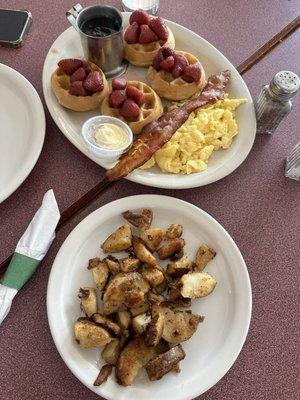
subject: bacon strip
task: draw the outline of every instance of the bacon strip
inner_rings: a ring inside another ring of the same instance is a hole
[[[218,75],[214,75],[209,78],[207,83],[202,92],[195,98],[188,101],[182,106],[165,113],[157,120],[144,127],[142,131],[137,137],[133,143],[132,147],[123,155],[115,166],[106,172],[106,176],[109,182],[118,180],[126,176],[135,169],[141,166],[149,160],[155,152],[163,146],[183,124],[188,118],[190,113],[198,108],[208,104],[212,104],[224,98],[224,90],[230,78],[230,72],[227,70]]]

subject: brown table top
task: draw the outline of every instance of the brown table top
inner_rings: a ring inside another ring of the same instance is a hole
[[[296,385],[297,317],[299,294],[296,276],[299,260],[299,203],[300,187],[297,182],[283,178],[284,157],[299,140],[299,114],[296,110],[300,102],[300,96],[294,100],[294,111],[284,121],[274,137],[258,136],[249,157],[233,174],[214,184],[196,189],[179,191],[150,188],[123,180],[93,201],[90,205],[61,228],[54,243],[38,271],[15,299],[10,313],[0,328],[0,400],[9,399],[99,399],[73,376],[60,357],[51,338],[46,315],[46,288],[51,266],[59,248],[69,233],[84,217],[97,208],[117,198],[142,193],[153,193],[169,195],[189,201],[208,212],[224,226],[237,243],[244,257],[249,271],[253,293],[253,312],[249,335],[240,356],[226,376],[213,388],[200,398],[209,400],[238,399],[296,399],[300,395]],[[263,0],[259,2],[208,0],[188,0],[181,3],[170,0],[161,0],[160,15],[188,27],[208,40],[221,51],[236,65],[240,64],[294,19],[300,11],[297,1]],[[53,187],[61,210],[64,210],[96,184],[103,175],[103,170],[83,155],[61,134],[46,110],[47,119],[46,139],[42,153],[31,174],[16,192],[0,205],[0,263],[13,251],[17,241],[38,207],[45,191]],[[33,25],[24,46],[18,50],[0,48],[0,61],[18,70],[34,85],[42,97],[41,73],[45,56],[54,39],[68,26],[64,14],[72,2],[55,0],[51,2],[2,0],[1,8],[29,8],[33,15]],[[283,69],[299,70],[299,44],[300,34],[296,30],[243,75],[254,98],[262,85],[268,81],[276,72]],[[121,1],[99,2],[119,6]],[[85,0],[85,5],[94,3]]]

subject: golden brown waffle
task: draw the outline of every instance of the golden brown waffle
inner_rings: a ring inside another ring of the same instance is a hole
[[[109,102],[109,96],[106,96],[103,101],[101,107],[101,111],[102,115],[107,115],[115,117],[120,119],[128,124],[134,134],[139,134],[144,126],[153,121],[159,118],[163,112],[163,107],[162,103],[160,99],[154,91],[146,84],[142,82],[138,81],[128,81],[126,85],[134,86],[144,92],[145,98],[145,104],[141,108],[140,114],[136,119],[132,120],[125,118],[119,114],[119,109],[110,107]]]
[[[92,69],[97,71],[101,74],[104,84],[104,88],[101,92],[97,92],[92,95],[86,96],[76,96],[72,95],[68,92],[70,85],[70,77],[63,72],[61,68],[57,68],[55,72],[52,74],[51,81],[51,86],[54,93],[58,101],[62,106],[75,111],[89,111],[95,109],[100,106],[102,101],[109,91],[109,87],[105,76],[102,70],[96,65],[90,62],[89,63]]]
[[[147,74],[147,78],[150,85],[157,93],[159,96],[169,100],[177,101],[186,99],[194,95],[198,91],[202,89],[205,85],[206,81],[205,72],[201,65],[201,78],[199,83],[194,83],[196,82],[189,83],[182,79],[182,77],[174,78],[171,73],[167,72],[163,70],[157,71],[151,66],[150,66]],[[190,64],[194,64],[200,61],[193,55],[189,53],[182,51],[176,51],[177,54],[181,54],[185,56]]]
[[[124,58],[128,60],[131,64],[139,66],[144,66],[146,67],[152,64],[153,59],[160,48],[164,45],[168,45],[173,48],[175,48],[175,39],[173,34],[169,28],[168,29],[169,33],[167,41],[158,41],[150,43],[144,44],[129,44],[124,40]]]

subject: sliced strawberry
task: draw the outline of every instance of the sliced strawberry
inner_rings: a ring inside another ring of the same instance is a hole
[[[168,72],[170,72],[172,69],[174,65],[174,58],[173,56],[169,56],[160,63],[160,68]]]
[[[156,34],[150,29],[148,25],[141,25],[140,28],[141,32],[139,38],[139,43],[143,44],[150,43],[157,41],[158,41],[158,38]]]
[[[144,24],[148,25],[150,22],[150,18],[148,14],[144,10],[140,9],[138,9],[131,14],[129,21],[130,24],[133,24],[135,21],[138,25],[142,25]]]
[[[166,58],[170,56],[175,56],[175,50],[170,47],[171,46],[166,45],[164,46],[159,50],[162,52],[164,58]]]
[[[127,86],[126,93],[127,97],[130,99],[132,99],[140,108],[145,102],[145,96],[143,92],[137,88],[133,86]]]
[[[125,78],[117,77],[112,80],[112,89],[115,90],[125,90],[126,88],[127,82]]]
[[[190,82],[188,83],[194,82],[198,83],[200,81],[201,77],[201,68],[199,63],[194,63],[196,64],[191,64],[187,66],[184,70],[182,77],[185,81]]]
[[[63,59],[58,62],[58,66],[68,75],[72,75],[76,70],[82,66],[82,60],[76,59]]]
[[[114,90],[110,93],[109,98],[109,105],[113,108],[119,108],[127,98],[126,95],[125,90]]]
[[[175,63],[173,67],[171,72],[173,77],[176,78],[180,77],[182,74],[183,73],[183,69],[181,65]]]
[[[84,80],[86,76],[86,72],[83,67],[80,67],[72,74],[70,78],[70,82],[81,81],[83,81]]]
[[[103,81],[101,76],[99,72],[97,71],[93,71],[88,74],[88,76],[84,79],[83,84],[83,86],[88,92],[92,94],[98,91],[102,91],[104,87]]]
[[[155,17],[153,18],[152,18],[149,24],[149,27],[153,30],[160,40],[166,41],[168,39],[168,35],[169,35],[167,27],[163,18],[159,17]]]
[[[130,99],[126,99],[121,107],[119,111],[120,115],[121,115],[126,118],[135,118],[139,116],[140,110],[139,106],[132,100]]]
[[[81,81],[75,81],[70,84],[69,92],[71,95],[78,96],[87,96],[88,94],[84,88],[83,86],[83,82]]]
[[[155,70],[158,71],[160,70],[160,64],[164,59],[163,54],[161,50],[161,48],[156,54],[153,60],[153,61],[152,65]]]
[[[92,70],[92,69],[88,61],[83,60],[82,62],[82,66],[84,69],[86,73],[87,76]]]
[[[174,58],[175,65],[179,64],[182,68],[183,69],[189,65],[189,64],[185,56],[180,54],[176,54],[175,53]]]
[[[139,35],[139,25],[135,22],[127,28],[124,35],[124,39],[127,43],[131,44],[135,44],[138,43]]]

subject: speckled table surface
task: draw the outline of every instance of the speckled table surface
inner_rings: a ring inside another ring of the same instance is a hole
[[[253,290],[253,313],[249,334],[241,354],[231,369],[219,383],[200,398],[208,400],[231,400],[250,399],[295,400],[299,398],[299,387],[297,383],[297,349],[299,345],[299,326],[297,322],[299,295],[299,288],[297,276],[300,256],[299,250],[300,186],[298,182],[286,179],[283,174],[284,157],[299,140],[299,112],[294,110],[282,124],[274,137],[258,136],[249,157],[234,173],[217,183],[197,189],[178,191],[149,188],[123,180],[91,203],[89,207],[77,215],[60,230],[55,241],[40,268],[15,299],[11,312],[0,329],[0,400],[43,399],[95,399],[99,398],[83,386],[70,372],[58,354],[49,331],[46,312],[46,287],[51,266],[59,248],[69,233],[84,217],[97,208],[117,198],[140,193],[160,193],[184,199],[207,211],[225,227],[238,245],[247,263]],[[299,14],[300,8],[296,0],[249,1],[191,0],[176,3],[171,0],[161,0],[160,15],[188,27],[208,40],[220,50],[236,65],[242,62]],[[16,192],[0,205],[0,263],[12,252],[18,239],[40,203],[43,193],[52,186],[62,211],[97,183],[103,174],[103,170],[80,153],[59,131],[46,110],[47,124],[46,140],[41,156],[31,174]],[[2,0],[0,6],[4,8],[29,8],[33,15],[33,25],[24,47],[17,50],[0,48],[0,62],[17,69],[34,85],[42,97],[41,73],[45,56],[52,42],[68,26],[64,14],[72,2],[55,0],[49,2],[14,0]],[[243,76],[253,96],[257,94],[261,85],[269,80],[280,69],[299,70],[299,34],[296,30]],[[300,102],[299,95],[293,104],[296,110]],[[107,2],[119,7],[121,1]],[[94,3],[85,0],[85,5]]]

